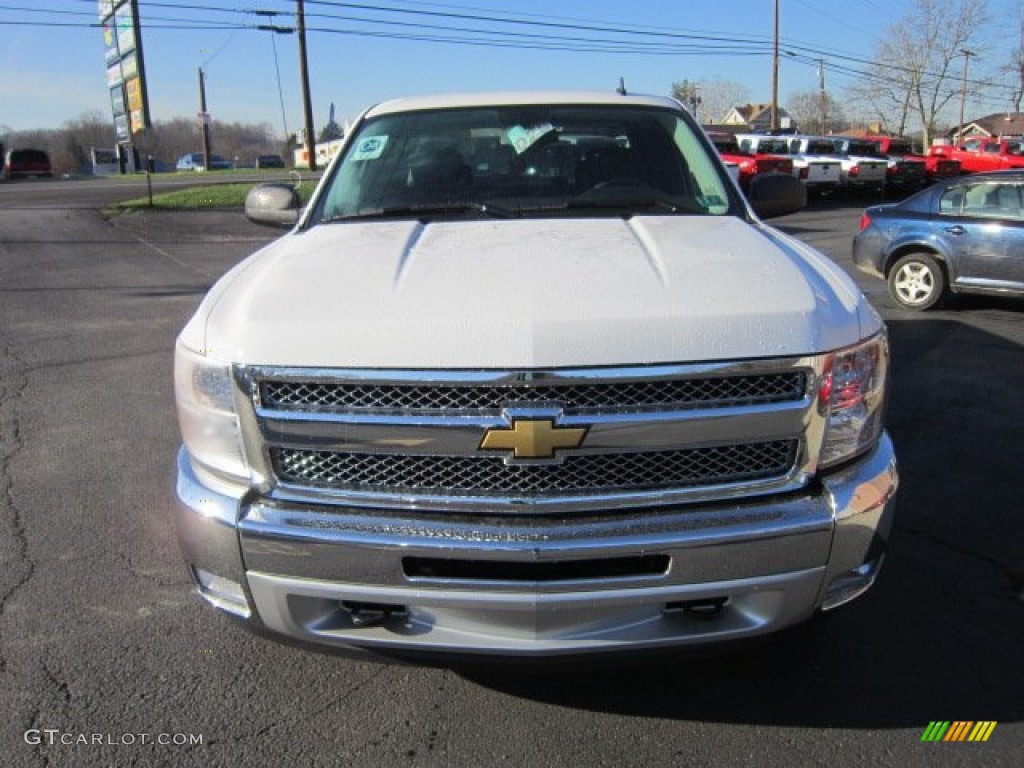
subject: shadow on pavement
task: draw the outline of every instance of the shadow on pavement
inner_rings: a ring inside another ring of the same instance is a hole
[[[902,483],[896,526],[880,580],[869,594],[838,612],[753,646],[700,657],[688,652],[642,660],[598,660],[569,665],[559,661],[525,665],[456,667],[462,676],[493,689],[562,706],[641,717],[766,725],[855,728],[922,728],[932,719],[1018,721],[1024,719],[1021,666],[1024,637],[1024,515],[1018,482],[1024,462],[1024,373],[1019,342],[972,328],[966,315],[934,313],[890,320],[894,386],[888,421],[901,464]]]

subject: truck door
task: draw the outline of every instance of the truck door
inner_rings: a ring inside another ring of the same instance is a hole
[[[1000,168],[1004,167],[1003,162],[1004,159],[1001,154],[1001,146],[999,142],[992,141],[984,144],[980,156],[981,171],[999,170]]]

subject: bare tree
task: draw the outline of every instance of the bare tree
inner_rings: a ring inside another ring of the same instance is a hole
[[[784,107],[798,127],[801,132],[825,135],[845,130],[849,124],[842,106],[826,90],[825,97],[825,122],[822,124],[822,99],[820,90],[808,90],[791,93],[785,101]]]
[[[81,114],[79,117],[66,121],[56,133],[51,158],[55,168],[76,172],[91,162],[91,149],[96,148],[112,148],[115,142],[115,132],[112,122],[102,114],[94,111]]]
[[[117,142],[113,122],[110,118],[98,112],[89,112],[67,121],[58,129],[16,131],[0,124],[0,141],[7,149],[30,147],[44,150],[49,154],[56,173],[78,173],[88,168],[92,148],[113,149]],[[182,117],[158,122],[132,139],[144,162],[150,155],[162,166],[172,165],[183,154],[197,151],[201,144],[196,121]],[[215,120],[211,127],[215,153],[250,164],[261,154],[276,154],[281,152],[281,141],[270,124],[224,123]]]
[[[974,46],[989,18],[986,0],[917,0],[905,17],[890,26],[876,46],[868,80],[850,93],[854,99],[895,133],[907,133],[910,117],[915,116],[920,120],[924,146],[931,144],[942,111],[961,94],[963,52]],[[976,95],[979,86],[973,85]]]
[[[1024,99],[1024,13],[1022,13],[1020,23],[1018,44],[1011,54],[1009,63],[1005,66],[1004,71],[1011,79],[1013,89],[1011,101],[1015,112],[1020,112],[1022,103]]]
[[[705,124],[714,124],[722,121],[731,108],[750,102],[750,90],[742,84],[717,78],[694,81],[685,80],[674,82],[672,86],[672,96],[693,110],[696,117]],[[696,98],[696,109],[692,109]]]

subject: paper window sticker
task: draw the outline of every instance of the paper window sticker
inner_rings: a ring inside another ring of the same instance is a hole
[[[506,133],[506,137],[518,155],[521,154],[527,150],[541,138],[555,129],[551,123],[543,123],[538,125],[527,128],[517,125],[509,129]]]
[[[375,160],[380,158],[384,151],[388,140],[388,136],[375,136],[361,139],[356,146],[352,159],[354,161]]]

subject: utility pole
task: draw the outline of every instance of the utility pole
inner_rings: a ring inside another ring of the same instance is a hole
[[[969,57],[976,55],[973,51],[966,49],[961,49],[964,59],[964,66],[961,95],[960,112],[957,136],[957,142],[960,146],[963,142],[964,116],[965,107]]]
[[[779,126],[778,105],[779,49],[779,0],[774,0],[774,32],[773,57],[772,93],[770,117],[771,125],[771,129],[773,133],[777,131]]]
[[[272,47],[276,76],[285,142],[287,142],[289,134],[281,81],[280,71],[276,46],[276,34],[293,34],[296,30],[291,27],[287,27],[274,24],[259,24],[256,29],[271,32]],[[256,10],[255,15],[273,19],[280,14],[276,11]]]
[[[304,13],[304,0],[297,0],[297,10],[296,15],[300,60],[300,72],[304,106],[305,138],[305,147],[307,154],[310,171],[317,171],[315,144],[315,133],[311,103],[306,44]]]
[[[211,149],[209,131],[209,116],[207,109],[204,74],[202,67],[198,67],[198,76],[200,107],[199,118],[201,125],[203,145],[204,168],[209,170]]]
[[[826,125],[826,112],[827,102],[825,84],[825,64],[824,59],[819,59],[819,81],[820,103],[821,134],[825,136],[827,132]]]

